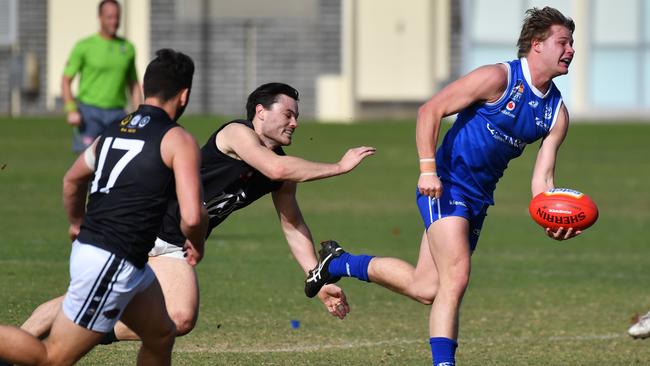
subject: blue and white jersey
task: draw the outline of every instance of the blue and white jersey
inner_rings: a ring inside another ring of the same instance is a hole
[[[545,137],[553,127],[557,119],[562,102],[561,94],[552,81],[545,95],[533,86],[526,58],[503,63],[508,69],[508,85],[502,96],[495,102],[469,106],[459,113],[454,124],[445,136],[436,154],[437,172],[443,182],[449,182],[463,189],[468,198],[494,205],[493,193],[510,160],[521,155],[526,145]]]

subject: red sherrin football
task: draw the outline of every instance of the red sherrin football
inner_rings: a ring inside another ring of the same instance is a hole
[[[594,224],[598,218],[598,209],[595,203],[585,194],[575,190],[566,188],[555,188],[539,194],[532,199],[529,205],[529,211],[534,221],[544,228],[548,227],[552,229],[556,229],[560,227],[568,228],[572,227],[575,230],[583,230]]]

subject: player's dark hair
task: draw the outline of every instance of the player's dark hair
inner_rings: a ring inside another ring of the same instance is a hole
[[[101,0],[98,6],[98,15],[101,15],[103,7],[106,4],[113,4],[117,6],[119,10],[120,6],[120,4],[115,0]]]
[[[177,95],[184,88],[191,89],[194,70],[194,63],[190,57],[180,52],[175,51],[171,49],[161,49],[156,52],[156,57],[148,65],[144,75],[143,88],[145,98],[150,97],[155,97],[165,102]]]
[[[285,95],[299,102],[299,94],[297,90],[289,85],[282,83],[273,82],[271,83],[263,84],[253,91],[249,96],[246,104],[247,120],[252,121],[256,113],[256,106],[260,104],[267,110],[271,109],[272,104],[276,103],[279,95]]]
[[[560,25],[566,27],[572,34],[575,29],[575,23],[571,18],[565,17],[559,10],[549,7],[545,7],[542,9],[534,8],[526,10],[526,16],[523,22],[520,35],[517,43],[518,49],[518,57],[523,57],[527,56],[531,48],[531,42],[535,40],[545,41],[550,35],[550,28],[554,25]]]

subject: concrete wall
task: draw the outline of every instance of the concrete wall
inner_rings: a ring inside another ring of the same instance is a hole
[[[48,47],[45,35],[47,34],[46,3],[38,0],[16,1],[16,30],[17,36],[15,44],[0,48],[0,114],[21,113],[30,115],[37,114],[42,114],[45,109],[46,96],[44,91],[47,84],[46,76],[47,64],[44,60]],[[12,90],[13,85],[18,86]]]
[[[412,0],[408,4],[389,0],[358,0],[356,15],[356,65],[357,97],[363,101],[405,101],[422,100],[431,95],[434,82],[434,69],[433,65],[434,49],[434,34],[433,2],[426,0]]]
[[[136,45],[139,78],[157,48],[169,47],[184,51],[194,58],[197,68],[190,113],[242,115],[246,96],[256,85],[271,81],[284,81],[301,91],[301,115],[328,120],[350,121],[365,117],[413,117],[417,106],[446,84],[479,65],[514,58],[516,40],[524,10],[531,6],[552,5],[576,19],[575,45],[577,53],[569,75],[556,80],[574,117],[613,116],[647,117],[650,106],[650,64],[646,49],[650,35],[634,24],[644,24],[650,5],[636,1],[633,15],[604,0],[413,0],[402,2],[391,0],[276,0],[272,3],[253,0],[121,0],[123,7],[122,34]],[[0,114],[19,113],[28,114],[61,113],[58,99],[63,65],[75,41],[97,31],[97,0],[6,0],[15,5],[16,44],[0,47]],[[610,21],[609,13],[618,16],[618,27],[635,36],[631,45],[610,36],[600,24]],[[32,79],[19,77],[15,71],[16,60],[23,66],[33,68]],[[37,86],[36,92],[11,91],[12,80],[19,85]],[[610,79],[619,92],[609,95]],[[626,18],[635,20],[627,25]]]
[[[47,109],[61,111],[61,92],[60,85],[62,74],[70,52],[77,41],[99,31],[99,26],[97,8],[100,1],[80,0],[49,0],[47,10],[47,44],[52,46],[47,51],[46,65],[47,95]],[[136,51],[136,66],[139,80],[142,80],[146,66],[150,60],[149,42],[150,32],[150,12],[148,0],[121,0],[121,21],[118,34],[134,44]],[[72,89],[76,91],[77,78]]]
[[[390,0],[343,0],[342,46],[340,51],[342,60],[342,73],[321,76],[318,81],[318,115],[320,119],[345,122],[361,118],[399,118],[415,116],[417,107],[450,79],[451,65],[450,31],[452,26],[452,11],[451,2],[447,0],[414,0],[407,2],[397,2]]]
[[[197,66],[189,113],[243,115],[247,95],[259,84],[274,81],[285,82],[297,88],[301,94],[300,109],[304,116],[315,116],[315,86],[317,76],[324,72],[338,72],[340,61],[339,53],[340,25],[340,0],[314,0],[311,13],[294,14],[290,12],[283,12],[284,16],[271,17],[258,14],[248,16],[246,12],[230,12],[226,14],[215,14],[216,10],[211,8],[210,2],[190,1],[185,5],[191,5],[189,10],[180,11],[177,7],[181,0],[151,0],[151,51],[168,46],[183,51],[193,58]]]

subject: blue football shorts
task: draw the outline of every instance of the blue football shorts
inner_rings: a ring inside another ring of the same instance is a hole
[[[450,216],[456,216],[466,218],[469,222],[469,238],[470,250],[473,252],[476,248],[485,217],[486,217],[489,204],[468,199],[458,188],[447,182],[443,182],[443,192],[441,198],[437,199],[421,194],[416,186],[416,201],[426,231],[432,223],[439,219]]]
[[[130,263],[101,248],[75,241],[72,246],[72,250],[70,258],[70,274],[71,280],[63,304],[63,312],[71,320],[78,325],[94,331],[105,333],[112,330],[125,308],[135,295],[143,291],[151,285],[155,279],[155,275],[148,265],[142,268],[137,268]]]

